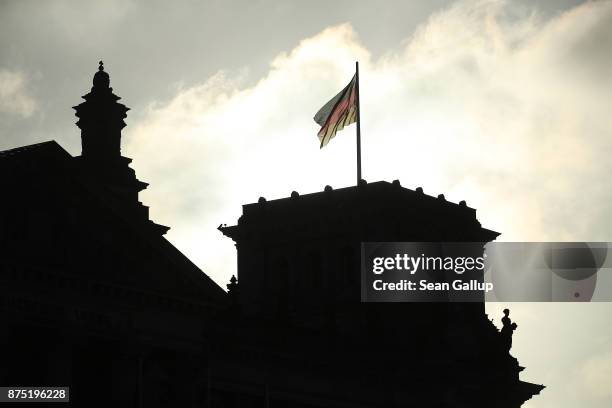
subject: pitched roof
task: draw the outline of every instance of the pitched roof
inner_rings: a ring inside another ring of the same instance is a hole
[[[14,165],[16,166],[35,163],[40,160],[47,162],[51,160],[55,161],[64,159],[65,160],[73,157],[57,143],[53,140],[19,147],[7,150],[0,151],[0,165]]]
[[[50,176],[49,180],[63,180],[70,179],[78,189],[80,195],[84,193],[100,204],[100,208],[110,212],[118,218],[141,239],[149,244],[160,254],[169,260],[176,268],[177,273],[181,273],[193,287],[197,288],[207,295],[210,301],[224,301],[226,294],[220,287],[159,233],[152,233],[155,229],[149,228],[123,211],[121,206],[117,205],[112,196],[104,187],[91,182],[79,172],[74,157],[53,140],[7,150],[0,151],[0,185],[5,179],[10,183],[19,183],[20,179],[27,180],[31,177],[37,178],[41,175]],[[152,226],[157,226],[153,222],[149,221]]]
[[[63,148],[53,140],[30,145],[22,146],[16,148],[0,151],[0,159],[8,159],[16,157],[24,157],[25,155],[40,154],[42,152],[46,152],[52,149],[59,149],[65,152]]]

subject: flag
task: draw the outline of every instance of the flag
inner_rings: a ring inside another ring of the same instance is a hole
[[[320,141],[320,148],[324,147],[335,135],[339,131],[349,124],[357,122],[357,74],[356,74],[344,89],[328,102],[318,111],[314,117],[315,122],[321,126],[318,136]]]

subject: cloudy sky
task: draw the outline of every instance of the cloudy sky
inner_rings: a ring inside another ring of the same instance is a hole
[[[234,224],[244,203],[287,196],[293,189],[303,193],[320,191],[326,183],[338,188],[353,184],[355,176],[354,125],[341,132],[325,149],[319,150],[313,114],[351,79],[355,59],[360,61],[364,178],[370,181],[399,179],[408,188],[420,186],[431,195],[444,193],[450,201],[466,200],[486,227],[502,232],[506,241],[612,241],[612,188],[605,175],[611,173],[612,133],[609,116],[612,98],[612,2],[548,1],[308,1],[135,1],[0,1],[0,150],[54,138],[72,154],[80,154],[80,141],[72,108],[89,89],[99,59],[103,59],[115,91],[131,109],[123,139],[123,154],[132,158],[139,178],[152,184],[141,198],[150,207],[153,220],[173,227],[166,237],[223,286],[235,271],[235,246],[215,229],[221,223]],[[592,304],[511,304],[518,326],[512,351],[527,368],[522,378],[549,386],[542,394],[528,403],[527,407],[608,407],[612,405],[612,303]],[[490,314],[498,324],[503,304],[487,306]]]

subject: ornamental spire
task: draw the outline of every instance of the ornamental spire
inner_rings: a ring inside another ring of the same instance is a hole
[[[82,151],[81,155],[74,158],[78,170],[88,181],[105,187],[116,206],[135,222],[144,222],[157,233],[162,235],[167,232],[168,227],[156,224],[149,219],[148,210],[138,199],[138,193],[146,188],[147,184],[137,179],[134,169],[129,166],[131,159],[121,155],[121,131],[126,126],[125,120],[129,108],[118,102],[121,98],[114,94],[110,84],[110,76],[105,70],[103,61],[99,61],[98,71],[93,75],[93,85],[90,92],[82,97],[85,101],[75,107],[75,115],[80,119],[75,123],[81,129]]]
[[[104,89],[108,88],[113,89],[109,87],[110,83],[110,78],[108,74],[104,70],[103,61],[99,61],[98,73],[97,71],[95,74],[93,80],[93,87],[96,88]]]
[[[110,159],[118,159],[121,155],[121,131],[126,125],[124,120],[127,116],[128,107],[117,102],[121,98],[115,95],[110,85],[110,76],[104,69],[103,61],[99,61],[98,71],[93,75],[93,85],[90,92],[82,97],[85,101],[74,108],[79,119],[76,123],[81,130],[82,146],[82,156],[87,159],[106,162]]]

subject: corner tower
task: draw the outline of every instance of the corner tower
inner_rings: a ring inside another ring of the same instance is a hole
[[[115,95],[110,85],[110,77],[104,70],[103,62],[100,60],[98,69],[93,78],[93,86],[90,92],[82,97],[85,101],[74,108],[79,119],[75,124],[81,129],[82,149],[82,157],[90,161],[96,161],[100,166],[104,163],[110,163],[121,157],[121,131],[126,125],[124,120],[127,116],[128,107],[118,102],[121,98]]]
[[[462,201],[456,204],[446,200],[443,194],[436,197],[425,195],[422,188],[413,190],[402,187],[399,181],[366,183],[363,179],[359,185],[335,190],[328,186],[321,192],[303,195],[293,192],[290,197],[267,201],[263,196],[257,203],[246,204],[236,226],[221,225],[218,229],[236,243],[238,259],[238,280],[233,279],[231,287],[236,299],[237,311],[250,319],[259,315],[270,325],[265,328],[265,340],[277,339],[290,347],[296,344],[299,355],[321,363],[321,373],[312,375],[317,378],[328,378],[323,389],[332,389],[339,395],[352,396],[359,406],[482,407],[517,408],[542,390],[543,386],[521,381],[518,374],[524,369],[508,351],[495,327],[486,314],[483,302],[464,303],[452,302],[390,303],[361,302],[361,242],[463,242],[486,243],[496,239],[499,233],[482,227],[476,216],[476,210]],[[278,387],[286,388],[290,378],[308,378],[301,373],[281,376]],[[366,373],[376,373],[376,381],[365,380]],[[286,335],[287,326],[296,332],[294,339]],[[274,321],[280,329],[273,335]],[[317,392],[313,385],[308,387],[311,392]]]
[[[96,186],[105,190],[112,197],[113,205],[118,208],[133,221],[146,223],[152,225],[157,232],[164,234],[170,228],[153,223],[149,220],[148,207],[144,206],[138,199],[138,193],[149,185],[137,179],[134,170],[128,166],[132,160],[121,155],[121,133],[126,124],[124,120],[127,116],[128,107],[118,102],[121,98],[113,93],[109,75],[104,69],[103,61],[99,61],[98,71],[94,74],[92,90],[82,97],[85,101],[74,107],[76,116],[80,119],[75,123],[81,130],[82,151],[80,156],[74,158],[84,177],[89,178]]]

